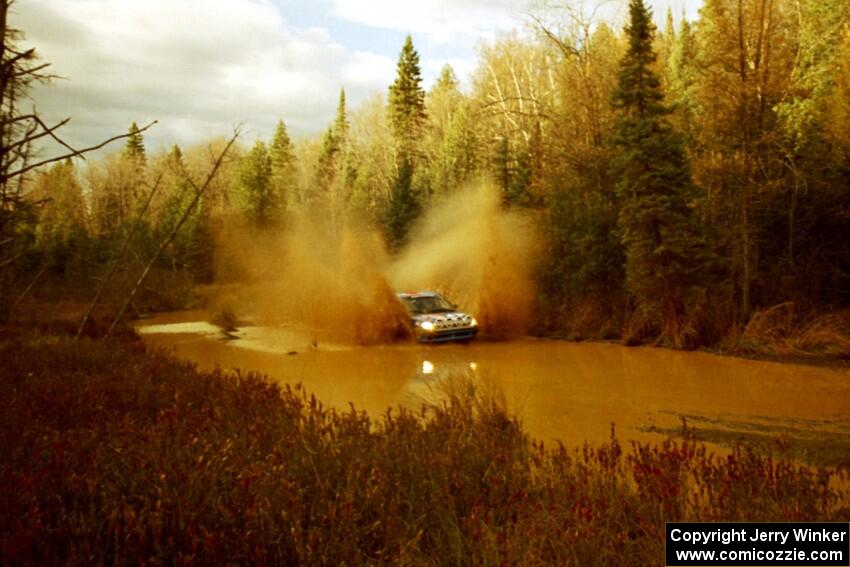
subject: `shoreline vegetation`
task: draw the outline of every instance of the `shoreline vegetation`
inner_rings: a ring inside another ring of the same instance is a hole
[[[267,564],[533,564],[642,565],[656,563],[662,555],[664,521],[841,521],[850,510],[846,470],[811,467],[766,456],[741,445],[721,456],[689,438],[623,448],[613,435],[607,444],[571,449],[532,441],[495,396],[487,396],[461,381],[447,387],[445,401],[414,412],[393,409],[380,416],[328,409],[298,386],[278,386],[253,372],[200,372],[192,365],[146,349],[128,333],[116,338],[92,340],[6,327],[0,337],[0,388],[0,477],[5,488],[0,496],[0,557],[9,564],[123,563],[184,564],[210,561]]]
[[[760,361],[821,367],[841,370],[850,369],[850,352],[839,351],[836,347],[846,343],[850,334],[848,329],[836,328],[832,335],[840,339],[833,344],[824,343],[832,348],[808,352],[789,348],[787,344],[794,344],[794,340],[784,341],[778,332],[788,332],[787,322],[784,327],[765,334],[768,338],[762,343],[752,335],[739,334],[737,339],[730,339],[718,346],[702,347],[695,351],[714,355]],[[28,298],[20,307],[11,324],[48,333],[64,334],[74,332],[86,308],[85,302],[70,298],[58,301],[49,296],[35,298]],[[141,303],[139,307],[134,307],[134,319],[138,320],[160,313],[198,310],[205,313],[208,321],[228,332],[239,326],[251,326],[253,322],[236,314],[229,305],[219,306],[209,305],[210,289],[216,286],[202,286],[201,290],[189,288],[178,290],[183,299],[176,297],[160,304],[155,296],[151,304]],[[598,337],[571,336],[561,332],[539,329],[530,335],[542,339],[575,342],[599,342],[629,346],[640,346],[676,349],[670,345],[658,344],[629,345],[620,339],[609,339]],[[95,315],[86,327],[85,335],[91,338],[102,337],[116,308],[111,302],[105,302],[96,310]],[[125,334],[133,334],[128,323],[118,329]],[[836,316],[827,316],[823,319],[835,321]],[[802,330],[791,331],[798,336]],[[811,324],[802,328],[818,327]]]
[[[721,356],[787,364],[795,364],[840,369],[850,368],[850,311],[805,319],[803,323],[794,323],[793,304],[784,304],[763,312],[758,312],[753,318],[758,324],[751,324],[739,333],[731,334],[718,345],[701,347],[693,350]],[[133,319],[138,320],[160,313],[190,311],[205,312],[208,321],[228,332],[239,326],[250,326],[255,323],[248,317],[240,316],[229,304],[217,305],[209,299],[215,296],[216,285],[186,286],[168,290],[174,295],[167,298],[156,294],[141,295],[142,302],[133,306]],[[63,294],[51,290],[23,301],[10,324],[39,329],[46,332],[63,334],[76,328],[87,306],[85,302],[65,294],[65,299],[55,299]],[[532,329],[530,335],[537,338],[575,342],[599,342],[629,346],[641,346],[679,350],[668,344],[630,344],[618,338],[569,334],[549,328]],[[95,338],[103,336],[107,322],[112,319],[117,308],[114,301],[105,301],[95,310],[95,315],[86,327],[86,337]],[[118,328],[130,333],[129,323]],[[781,313],[782,317],[774,316],[772,324],[770,314]]]

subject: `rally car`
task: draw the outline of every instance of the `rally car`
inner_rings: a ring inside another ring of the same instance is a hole
[[[424,342],[469,341],[476,337],[478,330],[478,324],[474,317],[466,313],[457,310],[457,306],[452,304],[435,291],[421,291],[413,293],[398,293],[398,297],[410,313],[414,333],[418,341]]]

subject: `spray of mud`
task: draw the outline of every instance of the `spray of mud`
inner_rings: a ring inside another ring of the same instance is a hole
[[[433,289],[441,292],[475,315],[479,321],[483,338],[504,339],[524,334],[528,329],[532,313],[534,294],[532,275],[533,263],[536,253],[536,240],[528,220],[517,213],[507,211],[502,207],[500,193],[491,184],[482,183],[469,187],[436,204],[412,232],[410,243],[390,267],[387,277],[395,288],[405,290]]]
[[[530,321],[534,291],[531,274],[535,240],[527,222],[518,215],[502,210],[498,192],[484,183],[462,191],[434,205],[411,234],[410,243],[395,259],[390,257],[379,233],[353,221],[336,230],[313,217],[295,215],[280,234],[261,236],[239,228],[225,232],[218,245],[225,263],[221,268],[240,279],[240,284],[216,304],[258,323],[293,325],[309,331],[315,340],[367,345],[385,343],[410,337],[409,317],[395,295],[395,291],[438,290],[478,318],[483,338],[500,339],[525,334]]]
[[[384,275],[389,261],[382,240],[376,232],[351,226],[334,231],[315,219],[297,215],[290,219],[286,230],[278,235],[260,235],[246,231],[232,231],[223,240],[227,249],[228,269],[235,272],[242,282],[229,299],[230,306],[244,318],[260,324],[292,325],[311,334],[315,341],[366,345],[385,343],[410,336],[407,314],[396,298]]]

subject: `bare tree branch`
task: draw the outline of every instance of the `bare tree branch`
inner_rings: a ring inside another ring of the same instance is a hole
[[[49,266],[49,262],[44,262],[42,266],[35,276],[32,279],[28,285],[24,290],[18,297],[10,306],[10,311],[13,312],[19,303],[26,297],[36,284],[41,277],[47,270]]]
[[[46,159],[21,168],[12,172],[5,176],[6,180],[22,175],[27,172],[47,164],[67,159],[72,157],[76,157],[89,152],[97,150],[115,141],[126,138],[134,134],[130,132],[115,136],[104,141],[99,144],[52,158]],[[134,133],[141,133],[159,122],[155,120]]]
[[[19,147],[32,142],[48,135],[72,152],[78,151],[68,145],[54,134],[54,131],[60,128],[69,122],[71,118],[67,118],[52,127],[47,127],[37,116],[33,116],[33,119],[42,127],[43,131],[37,134],[34,133],[37,128],[30,129],[30,132],[21,139],[8,147],[7,150],[10,151],[14,150]]]
[[[55,77],[51,75],[39,75],[38,72],[50,66],[50,63],[43,63],[43,64],[33,67],[21,70],[13,74],[18,77],[26,76],[28,75],[35,79],[40,81],[50,79]]]
[[[35,118],[48,135],[58,143],[84,160],[86,159],[84,155],[68,144],[58,136],[54,134],[54,131],[68,123],[70,118],[65,119],[52,128],[48,128],[46,124],[37,116]]]
[[[4,260],[0,261],[0,268],[4,267],[13,263],[19,258],[23,256],[26,252],[21,252]]]
[[[4,67],[12,68],[19,60],[31,58],[35,56],[35,49],[33,48],[23,52],[18,52],[12,49],[7,48],[7,51],[14,53],[14,57],[12,57],[3,63]]]
[[[0,126],[6,126],[6,125],[27,120],[32,120],[38,117],[34,114],[26,114],[0,120]]]

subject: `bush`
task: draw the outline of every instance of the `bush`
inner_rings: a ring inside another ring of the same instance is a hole
[[[191,365],[145,351],[138,342],[71,339],[6,332],[0,346],[2,393],[0,405],[0,563],[46,565],[61,563],[444,564],[521,564],[640,565],[661,563],[665,520],[847,520],[847,497],[832,488],[833,473],[762,457],[741,448],[721,458],[689,440],[623,450],[617,441],[576,451],[534,443],[498,403],[467,385],[450,389],[446,400],[415,413],[399,410],[372,418],[361,412],[329,410],[299,387],[280,387],[253,373],[199,372]]]

